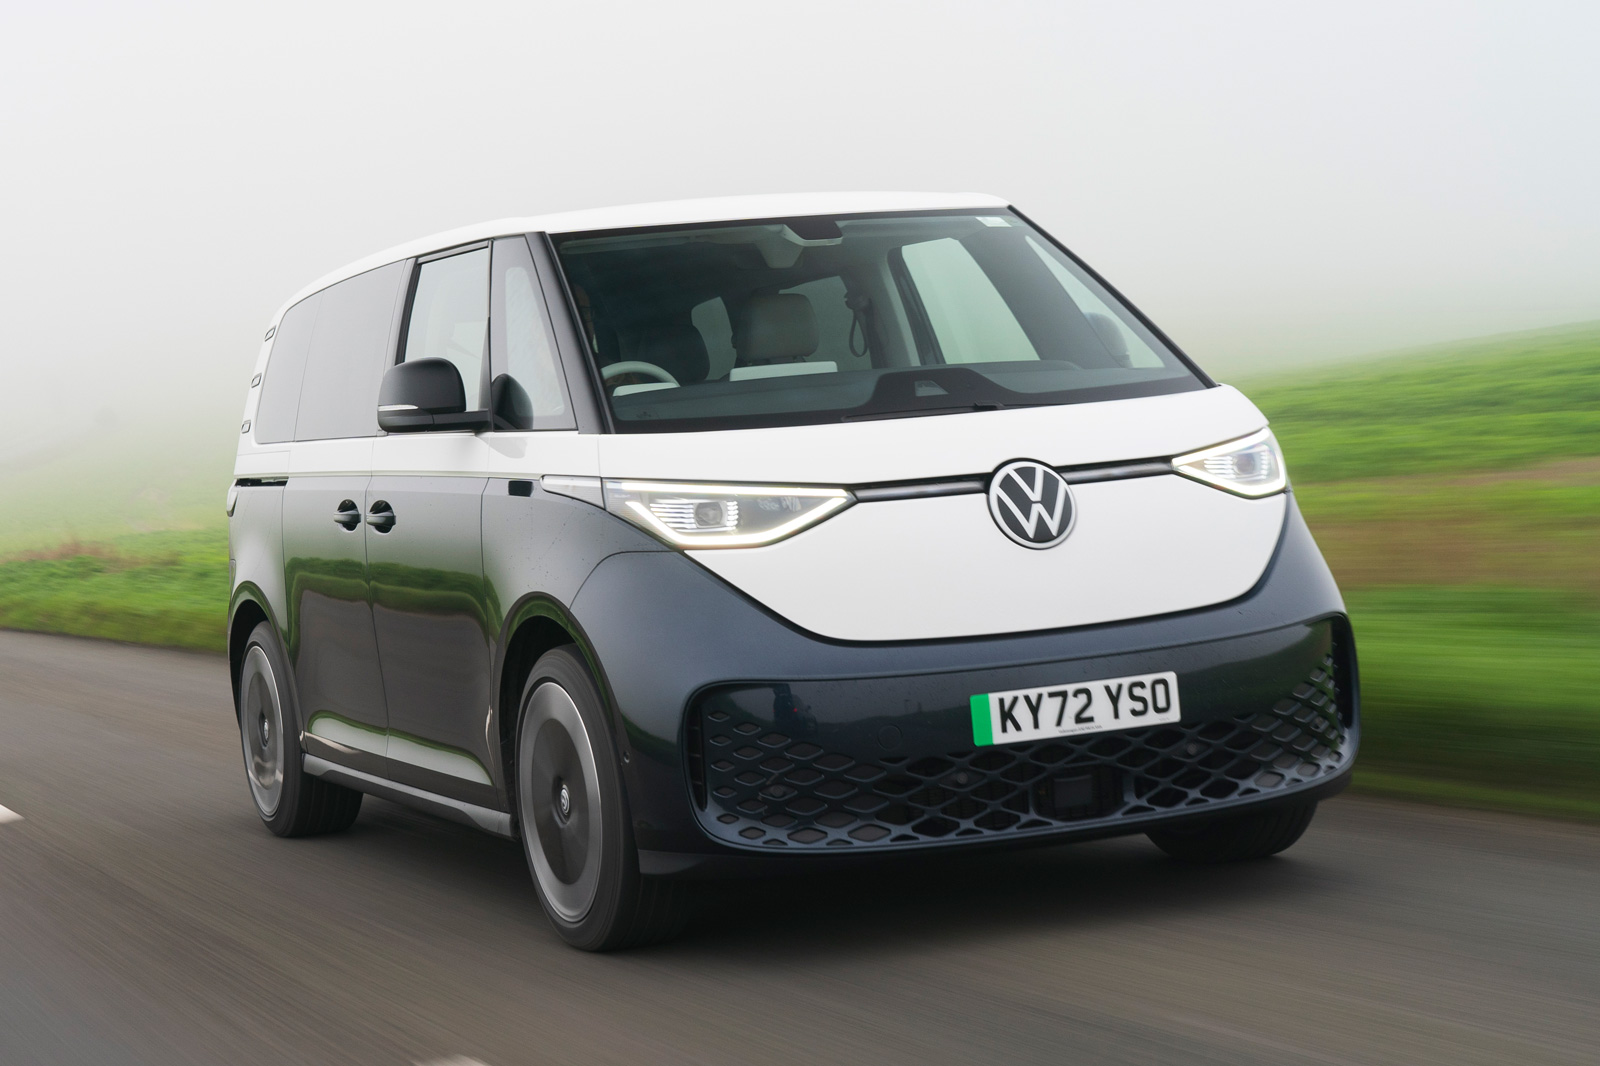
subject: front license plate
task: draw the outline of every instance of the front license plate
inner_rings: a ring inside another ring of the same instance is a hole
[[[974,695],[970,701],[975,745],[985,746],[1173,723],[1181,720],[1177,678],[1174,671],[1073,683],[1047,688],[1029,689]]]

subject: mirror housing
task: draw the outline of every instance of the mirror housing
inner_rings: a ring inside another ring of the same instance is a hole
[[[465,392],[459,371],[454,364],[442,358],[427,358],[395,365],[386,372],[381,385],[377,412],[379,427],[387,432],[413,432],[435,430],[474,430],[490,427],[488,411],[466,411]]]
[[[490,408],[495,428],[503,430],[532,430],[534,426],[534,414],[532,401],[523,387],[508,374],[501,374],[492,381],[490,392]]]

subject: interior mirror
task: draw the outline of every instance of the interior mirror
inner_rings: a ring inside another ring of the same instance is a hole
[[[411,432],[441,429],[477,429],[490,427],[488,411],[466,411],[465,392],[459,371],[453,363],[441,358],[427,358],[396,364],[386,372],[381,385],[377,413],[380,428],[388,432]]]

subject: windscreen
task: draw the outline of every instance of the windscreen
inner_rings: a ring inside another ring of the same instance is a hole
[[[679,431],[822,423],[1086,402],[1186,391],[1205,387],[1195,373],[1116,298],[1045,236],[1011,213],[942,213],[801,218],[557,236],[556,249],[619,432]]]

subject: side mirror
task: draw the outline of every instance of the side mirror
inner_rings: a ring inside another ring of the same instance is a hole
[[[490,406],[495,428],[505,430],[532,430],[534,423],[534,415],[532,401],[523,387],[513,377],[502,373],[492,381]]]
[[[454,364],[442,358],[427,358],[395,365],[386,372],[381,385],[377,412],[379,427],[388,432],[412,432],[434,430],[475,430],[489,427],[490,419],[486,411],[466,411],[465,393],[459,371]]]

